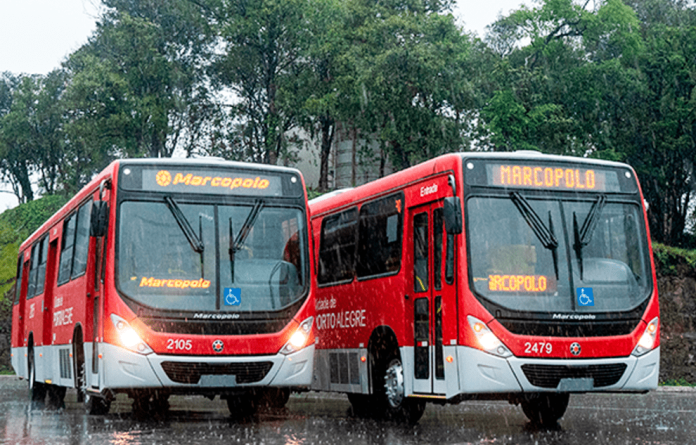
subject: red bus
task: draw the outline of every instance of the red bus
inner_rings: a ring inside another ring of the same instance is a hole
[[[566,410],[570,394],[590,392],[644,392],[657,386],[659,370],[659,309],[655,274],[643,197],[634,170],[627,165],[605,161],[544,155],[536,152],[471,153],[445,155],[357,188],[310,201],[317,278],[315,375],[312,389],[347,393],[355,414],[418,421],[427,402],[454,403],[470,399],[502,399],[521,406],[530,421],[553,426]]]
[[[167,407],[170,394],[198,394],[225,398],[232,413],[249,414],[263,401],[277,408],[286,402],[291,388],[307,388],[311,382],[313,354],[311,284],[312,261],[309,248],[307,201],[303,178],[298,170],[208,159],[143,159],[114,161],[21,245],[17,268],[17,284],[13,311],[12,364],[18,376],[28,379],[32,401],[62,404],[66,388],[75,388],[91,413],[106,413],[116,393],[126,393],[134,399],[133,409],[150,411]]]

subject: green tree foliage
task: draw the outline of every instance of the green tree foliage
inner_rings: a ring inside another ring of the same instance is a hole
[[[53,194],[59,189],[61,174],[61,162],[64,154],[65,138],[63,131],[63,109],[61,99],[65,83],[65,73],[57,69],[45,76],[26,76],[14,77],[6,73],[0,83],[0,161],[0,167],[5,178],[9,180],[20,203],[30,201],[34,198],[30,175],[36,171],[39,175],[39,188],[42,193]]]
[[[356,77],[352,84],[352,96],[359,100],[360,107],[354,118],[364,135],[374,134],[396,168],[400,169],[447,151],[459,150],[463,145],[462,135],[466,122],[463,118],[468,104],[472,99],[467,86],[471,76],[470,56],[471,42],[456,26],[452,15],[448,13],[449,1],[394,0],[376,3],[363,0],[353,0],[349,2],[350,14],[350,47],[349,56],[356,68]]]
[[[310,34],[306,17],[308,3],[302,0],[256,0],[236,1],[222,0],[215,5],[216,28],[225,51],[214,62],[214,78],[220,87],[227,88],[233,93],[236,103],[232,108],[234,118],[231,124],[232,143],[235,152],[230,155],[242,160],[274,164],[280,159],[288,156],[288,133],[298,126],[302,99],[296,94],[302,90],[300,83],[301,75],[307,64],[304,56],[309,44]]]
[[[692,9],[671,0],[636,1],[632,7],[619,0],[577,3],[571,0],[544,0],[531,9],[525,7],[498,21],[493,27],[492,48],[500,57],[493,69],[496,81],[481,114],[481,124],[490,144],[497,150],[531,149],[580,156],[593,156],[625,161],[636,167],[651,208],[650,217],[651,233],[656,240],[670,244],[681,243],[694,188],[693,161],[696,155],[696,112],[693,92],[696,85],[696,38]]]

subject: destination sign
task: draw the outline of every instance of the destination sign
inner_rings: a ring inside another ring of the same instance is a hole
[[[477,186],[500,187],[511,189],[527,189],[601,193],[633,193],[637,191],[637,183],[635,177],[629,168],[616,168],[609,166],[597,166],[586,164],[534,162],[524,161],[492,161],[470,160],[465,165],[466,184]]]
[[[152,168],[124,167],[121,173],[122,187],[131,190],[158,192],[192,193],[249,195],[256,196],[280,196],[283,190],[281,177],[263,173],[245,172],[217,169],[190,169],[183,167]]]
[[[606,191],[606,172],[593,169],[524,165],[500,164],[490,165],[491,173],[489,177],[492,185],[500,186],[547,189],[587,191]]]

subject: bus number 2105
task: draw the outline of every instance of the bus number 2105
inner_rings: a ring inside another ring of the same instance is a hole
[[[190,351],[192,348],[192,340],[176,339],[167,339],[167,350],[183,350]]]

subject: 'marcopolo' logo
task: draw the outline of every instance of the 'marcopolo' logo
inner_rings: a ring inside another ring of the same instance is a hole
[[[164,170],[162,170],[157,173],[156,177],[156,181],[158,185],[164,187],[168,186],[171,182],[171,175],[168,171]]]
[[[224,343],[221,341],[223,340],[215,340],[212,345],[214,351],[218,353],[222,352],[224,348]]]
[[[574,355],[576,356],[580,354],[581,350],[581,347],[579,343],[575,342],[574,343],[570,345],[570,352]]]

